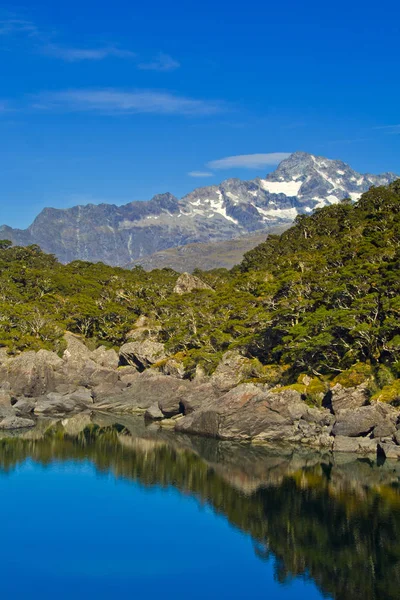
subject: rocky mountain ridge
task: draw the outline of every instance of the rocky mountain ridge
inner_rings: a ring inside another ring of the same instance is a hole
[[[341,161],[328,159],[297,151],[279,164],[276,170],[265,177],[248,181],[229,179],[218,185],[199,188],[179,199],[169,193],[156,195],[149,201],[141,202],[135,201],[122,206],[108,204],[77,206],[67,209],[45,208],[27,230],[13,229],[5,225],[0,227],[0,237],[21,245],[38,244],[43,250],[55,254],[63,263],[75,260],[100,261],[113,265],[135,264],[135,260],[165,249],[193,243],[227,240],[261,230],[268,231],[277,226],[292,222],[297,215],[311,213],[314,209],[339,202],[343,198],[349,197],[355,201],[373,185],[385,185],[398,178],[393,172],[380,175],[360,174]]]

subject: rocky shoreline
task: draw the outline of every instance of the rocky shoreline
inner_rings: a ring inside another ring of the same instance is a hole
[[[45,350],[24,352],[15,357],[9,357],[4,349],[0,352],[0,430],[11,430],[33,427],[39,417],[61,417],[91,411],[109,412],[115,414],[128,414],[143,413],[145,420],[181,433],[194,434],[224,440],[234,440],[256,444],[267,444],[285,442],[300,444],[329,451],[346,452],[400,459],[400,411],[384,402],[369,402],[365,386],[345,388],[337,384],[324,396],[321,408],[309,406],[298,390],[256,382],[243,382],[247,359],[234,352],[227,352],[212,376],[207,376],[199,369],[193,380],[186,379],[180,364],[165,356],[163,345],[150,339],[141,339],[139,326],[130,339],[118,352],[101,347],[91,351],[77,335],[65,333],[66,348],[62,357]]]

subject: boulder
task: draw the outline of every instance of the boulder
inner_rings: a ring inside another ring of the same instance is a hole
[[[206,403],[210,404],[217,403],[218,397],[220,396],[213,385],[208,382],[203,383],[201,382],[193,381],[191,385],[188,387],[180,401],[183,414],[188,415],[198,410]]]
[[[339,411],[332,432],[335,436],[339,435],[343,436],[354,437],[364,436],[372,432],[374,428],[383,423],[389,418],[392,418],[394,423],[396,417],[391,406],[380,403],[375,403],[369,406],[365,406],[351,410],[351,409]]]
[[[32,351],[24,352],[15,358],[8,361],[6,379],[17,396],[26,396],[31,397],[40,396],[50,391],[54,390],[61,381],[61,376],[60,371],[64,362],[55,353],[45,350],[41,350],[37,352]]]
[[[16,429],[29,428],[34,426],[36,422],[31,419],[23,418],[16,416],[10,416],[3,419],[0,423],[0,430],[12,430]]]
[[[93,398],[91,390],[83,387],[79,387],[73,392],[67,395],[69,399],[75,401],[84,405],[89,405],[93,403]]]
[[[313,437],[327,433],[327,429],[317,423],[312,423],[301,418],[308,413],[309,420],[308,408],[301,398],[301,394],[293,390],[285,390],[276,394],[253,384],[242,384],[222,395],[216,402],[215,398],[203,402],[199,409],[187,415],[177,423],[176,428],[179,431],[204,435],[210,435],[224,439],[237,439],[261,441],[291,439],[299,440],[305,436],[305,430]]]
[[[19,417],[23,417],[30,414],[34,412],[35,404],[34,400],[30,400],[23,398],[24,399],[19,399],[15,405],[13,407],[15,414]]]
[[[90,391],[81,388],[72,393],[64,395],[56,392],[49,393],[46,397],[39,399],[35,405],[34,412],[37,415],[56,416],[85,411],[92,406],[93,402],[92,396]]]
[[[220,363],[210,378],[211,383],[214,385],[219,392],[227,391],[233,388],[237,385],[244,379],[250,377],[251,373],[251,364],[249,360],[238,352],[234,350],[233,351],[229,351],[224,354]]]
[[[80,337],[70,332],[66,332],[64,335],[64,339],[67,345],[67,347],[63,354],[63,358],[66,360],[70,360],[84,362],[89,359],[91,355],[91,351],[89,349],[84,343]]]
[[[399,460],[400,458],[400,446],[397,445],[393,443],[384,443],[380,442],[378,446],[378,453],[384,456],[385,458]]]
[[[186,272],[179,276],[176,282],[175,286],[173,290],[176,294],[182,295],[186,293],[189,293],[195,290],[206,289],[214,292],[213,288],[199,278]]]
[[[38,400],[34,410],[34,415],[49,416],[62,416],[66,414],[77,412],[80,412],[87,407],[85,407],[74,401],[70,400],[66,396],[60,398],[57,400]]]
[[[100,346],[94,351],[90,354],[90,358],[97,364],[110,370],[114,370],[118,368],[119,362],[119,357],[116,351],[112,349],[107,349],[103,346]]]
[[[149,408],[154,404],[158,404],[160,399],[175,396],[177,388],[181,387],[182,381],[162,375],[150,369],[138,375],[129,387],[122,390],[117,393],[110,394],[106,397],[96,400],[96,408],[103,410],[108,410],[119,413],[128,413],[143,412]],[[180,400],[176,400],[177,406]]]
[[[333,450],[336,452],[354,452],[358,454],[367,455],[372,454],[376,455],[377,451],[377,440],[369,438],[357,437],[348,437],[339,435],[334,438]]]
[[[121,347],[119,352],[120,364],[125,365],[132,365],[136,367],[141,371],[149,367],[155,363],[166,358],[165,349],[162,343],[151,340],[146,340],[142,342],[128,342]]]
[[[337,383],[328,393],[324,399],[323,405],[329,407],[335,415],[341,410],[353,409],[361,407],[365,405],[368,399],[367,388],[366,384],[351,388],[346,388]]]
[[[98,402],[104,399],[121,393],[127,387],[118,380],[117,384],[104,383],[104,382],[97,385],[91,388],[92,395],[94,399],[94,402]]]
[[[165,418],[158,405],[158,403],[156,403],[149,407],[146,411],[144,417],[149,420],[160,420]]]
[[[396,428],[395,424],[392,419],[388,418],[384,418],[373,430],[373,438],[380,438],[391,437],[396,432]]]
[[[155,365],[154,367],[160,372],[165,375],[171,376],[179,379],[183,379],[185,375],[185,368],[182,362],[172,357],[162,362],[159,366]]]

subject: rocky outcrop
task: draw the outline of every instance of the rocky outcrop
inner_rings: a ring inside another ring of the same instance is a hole
[[[331,445],[330,432],[333,418],[328,410],[317,411],[308,408],[306,404],[302,401],[300,393],[293,390],[285,390],[281,392],[272,392],[265,387],[252,384],[241,384],[220,397],[216,403],[214,399],[205,401],[199,408],[183,418],[176,424],[176,429],[182,432],[206,435],[223,439],[240,439],[261,443],[269,441],[297,441],[306,442],[312,445]]]
[[[186,293],[189,293],[195,290],[208,289],[206,290],[214,291],[212,287],[207,284],[199,278],[186,272],[179,276],[177,280],[173,291],[177,294],[182,295]]]
[[[174,359],[180,366],[182,357],[165,357],[164,346],[144,333],[150,324],[145,318],[138,322],[136,339],[122,346],[120,353],[101,347],[91,351],[79,336],[69,333],[65,334],[66,348],[62,358],[49,351],[27,352],[12,358],[0,351],[0,429],[7,430],[32,426],[38,417],[62,417],[66,415],[84,415],[92,411],[106,411],[117,414],[129,414],[142,413],[146,420],[177,431],[225,440],[239,440],[261,445],[285,442],[298,443],[343,453],[356,453],[361,455],[378,454],[386,458],[400,458],[400,411],[386,403],[368,400],[365,386],[345,388],[337,384],[325,397],[322,408],[308,406],[298,385],[272,388],[262,383],[245,383],[246,379],[257,376],[258,365],[236,351],[226,352],[211,378],[199,370],[192,381],[185,379],[186,374],[171,368]],[[160,373],[169,362],[171,369]]]

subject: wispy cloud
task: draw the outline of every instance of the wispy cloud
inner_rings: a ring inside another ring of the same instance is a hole
[[[221,169],[242,168],[255,169],[278,164],[283,160],[289,157],[290,153],[277,152],[279,153],[254,154],[231,156],[208,162],[206,166],[211,169]]]
[[[372,129],[378,130],[381,130],[388,134],[395,134],[400,133],[400,124],[391,124],[393,125],[377,126]]]
[[[68,62],[73,62],[89,60],[98,61],[109,57],[126,58],[135,58],[136,54],[131,51],[118,48],[114,46],[109,46],[94,48],[87,48],[65,47],[54,44],[49,44],[42,49],[42,53],[55,58],[61,59]]]
[[[224,107],[222,103],[189,98],[165,92],[146,90],[123,91],[116,89],[73,89],[56,92],[43,93],[37,96],[32,108],[44,110],[59,110],[73,112],[94,112],[106,114],[125,114],[146,113],[153,114],[197,116],[214,114],[222,111]]]
[[[89,61],[100,61],[107,58],[136,59],[136,68],[163,71],[170,71],[180,67],[179,63],[170,56],[166,54],[159,54],[153,62],[145,63],[139,62],[139,58],[137,54],[131,50],[123,49],[114,44],[100,44],[94,47],[78,46],[65,44],[64,45],[53,42],[58,36],[56,32],[51,32],[43,30],[32,21],[14,17],[9,19],[0,20],[0,37],[6,37],[10,38],[24,36],[27,38],[32,38],[32,45],[35,52],[54,58],[68,62]]]
[[[196,177],[200,178],[205,177],[213,177],[214,175],[213,173],[206,171],[191,171],[187,174],[191,177]]]
[[[0,36],[5,36],[22,34],[30,36],[37,36],[40,34],[39,30],[36,25],[32,22],[27,20],[12,18],[8,19],[0,20]]]
[[[153,61],[147,62],[139,63],[138,68],[144,70],[151,70],[165,72],[175,70],[180,67],[180,63],[167,54],[159,53],[157,57]]]

